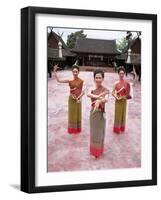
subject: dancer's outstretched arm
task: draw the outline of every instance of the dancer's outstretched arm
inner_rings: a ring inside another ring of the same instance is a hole
[[[59,67],[58,68],[58,64],[54,66],[54,74],[57,81],[57,82],[62,83],[69,83],[69,80],[60,80],[58,76],[56,71]]]
[[[87,97],[97,99],[101,98],[100,97],[99,95],[92,94],[92,92],[93,88],[90,88],[87,94]]]

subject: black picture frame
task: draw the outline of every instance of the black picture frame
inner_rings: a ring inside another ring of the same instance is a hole
[[[53,192],[73,190],[98,189],[123,187],[140,186],[157,185],[157,15],[153,14],[126,13],[120,12],[99,11],[93,10],[84,10],[68,9],[56,8],[34,7],[27,7],[21,9],[21,190],[28,193],[47,192]],[[42,14],[58,14],[62,15],[85,16],[97,17],[118,18],[128,19],[151,20],[152,22],[152,179],[148,180],[126,181],[116,182],[96,183],[80,184],[70,185],[48,186],[43,186],[39,187],[35,186],[35,176],[36,172],[35,165],[35,102],[35,94],[36,90],[35,85],[35,15],[39,13]]]

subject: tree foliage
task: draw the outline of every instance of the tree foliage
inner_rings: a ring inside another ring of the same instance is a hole
[[[83,33],[83,30],[81,30],[70,34],[69,36],[68,34],[67,41],[67,46],[70,48],[74,48],[76,40],[79,38],[86,38],[87,35]]]
[[[122,53],[128,46],[128,40],[125,38],[121,38],[123,39],[118,40],[116,44],[117,48],[118,51]]]

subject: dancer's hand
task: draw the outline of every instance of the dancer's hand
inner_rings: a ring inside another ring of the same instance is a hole
[[[100,100],[96,100],[95,103],[95,109],[98,109],[100,105]]]
[[[77,103],[80,103],[80,98],[76,98]]]
[[[126,96],[121,96],[117,97],[117,101],[118,100],[126,99]]]
[[[56,70],[59,69],[58,64],[57,64],[55,65],[54,65],[53,69],[54,67],[54,72],[58,71]]]
[[[121,100],[123,98],[119,96],[116,96],[117,101],[118,100]]]
[[[77,99],[76,95],[72,94],[71,95],[74,100],[78,100]]]

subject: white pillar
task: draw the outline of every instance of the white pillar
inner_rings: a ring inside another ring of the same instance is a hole
[[[64,57],[62,55],[62,44],[59,40],[58,47],[59,45],[59,58],[60,58]]]
[[[126,63],[131,63],[131,49],[128,49],[128,55]]]

